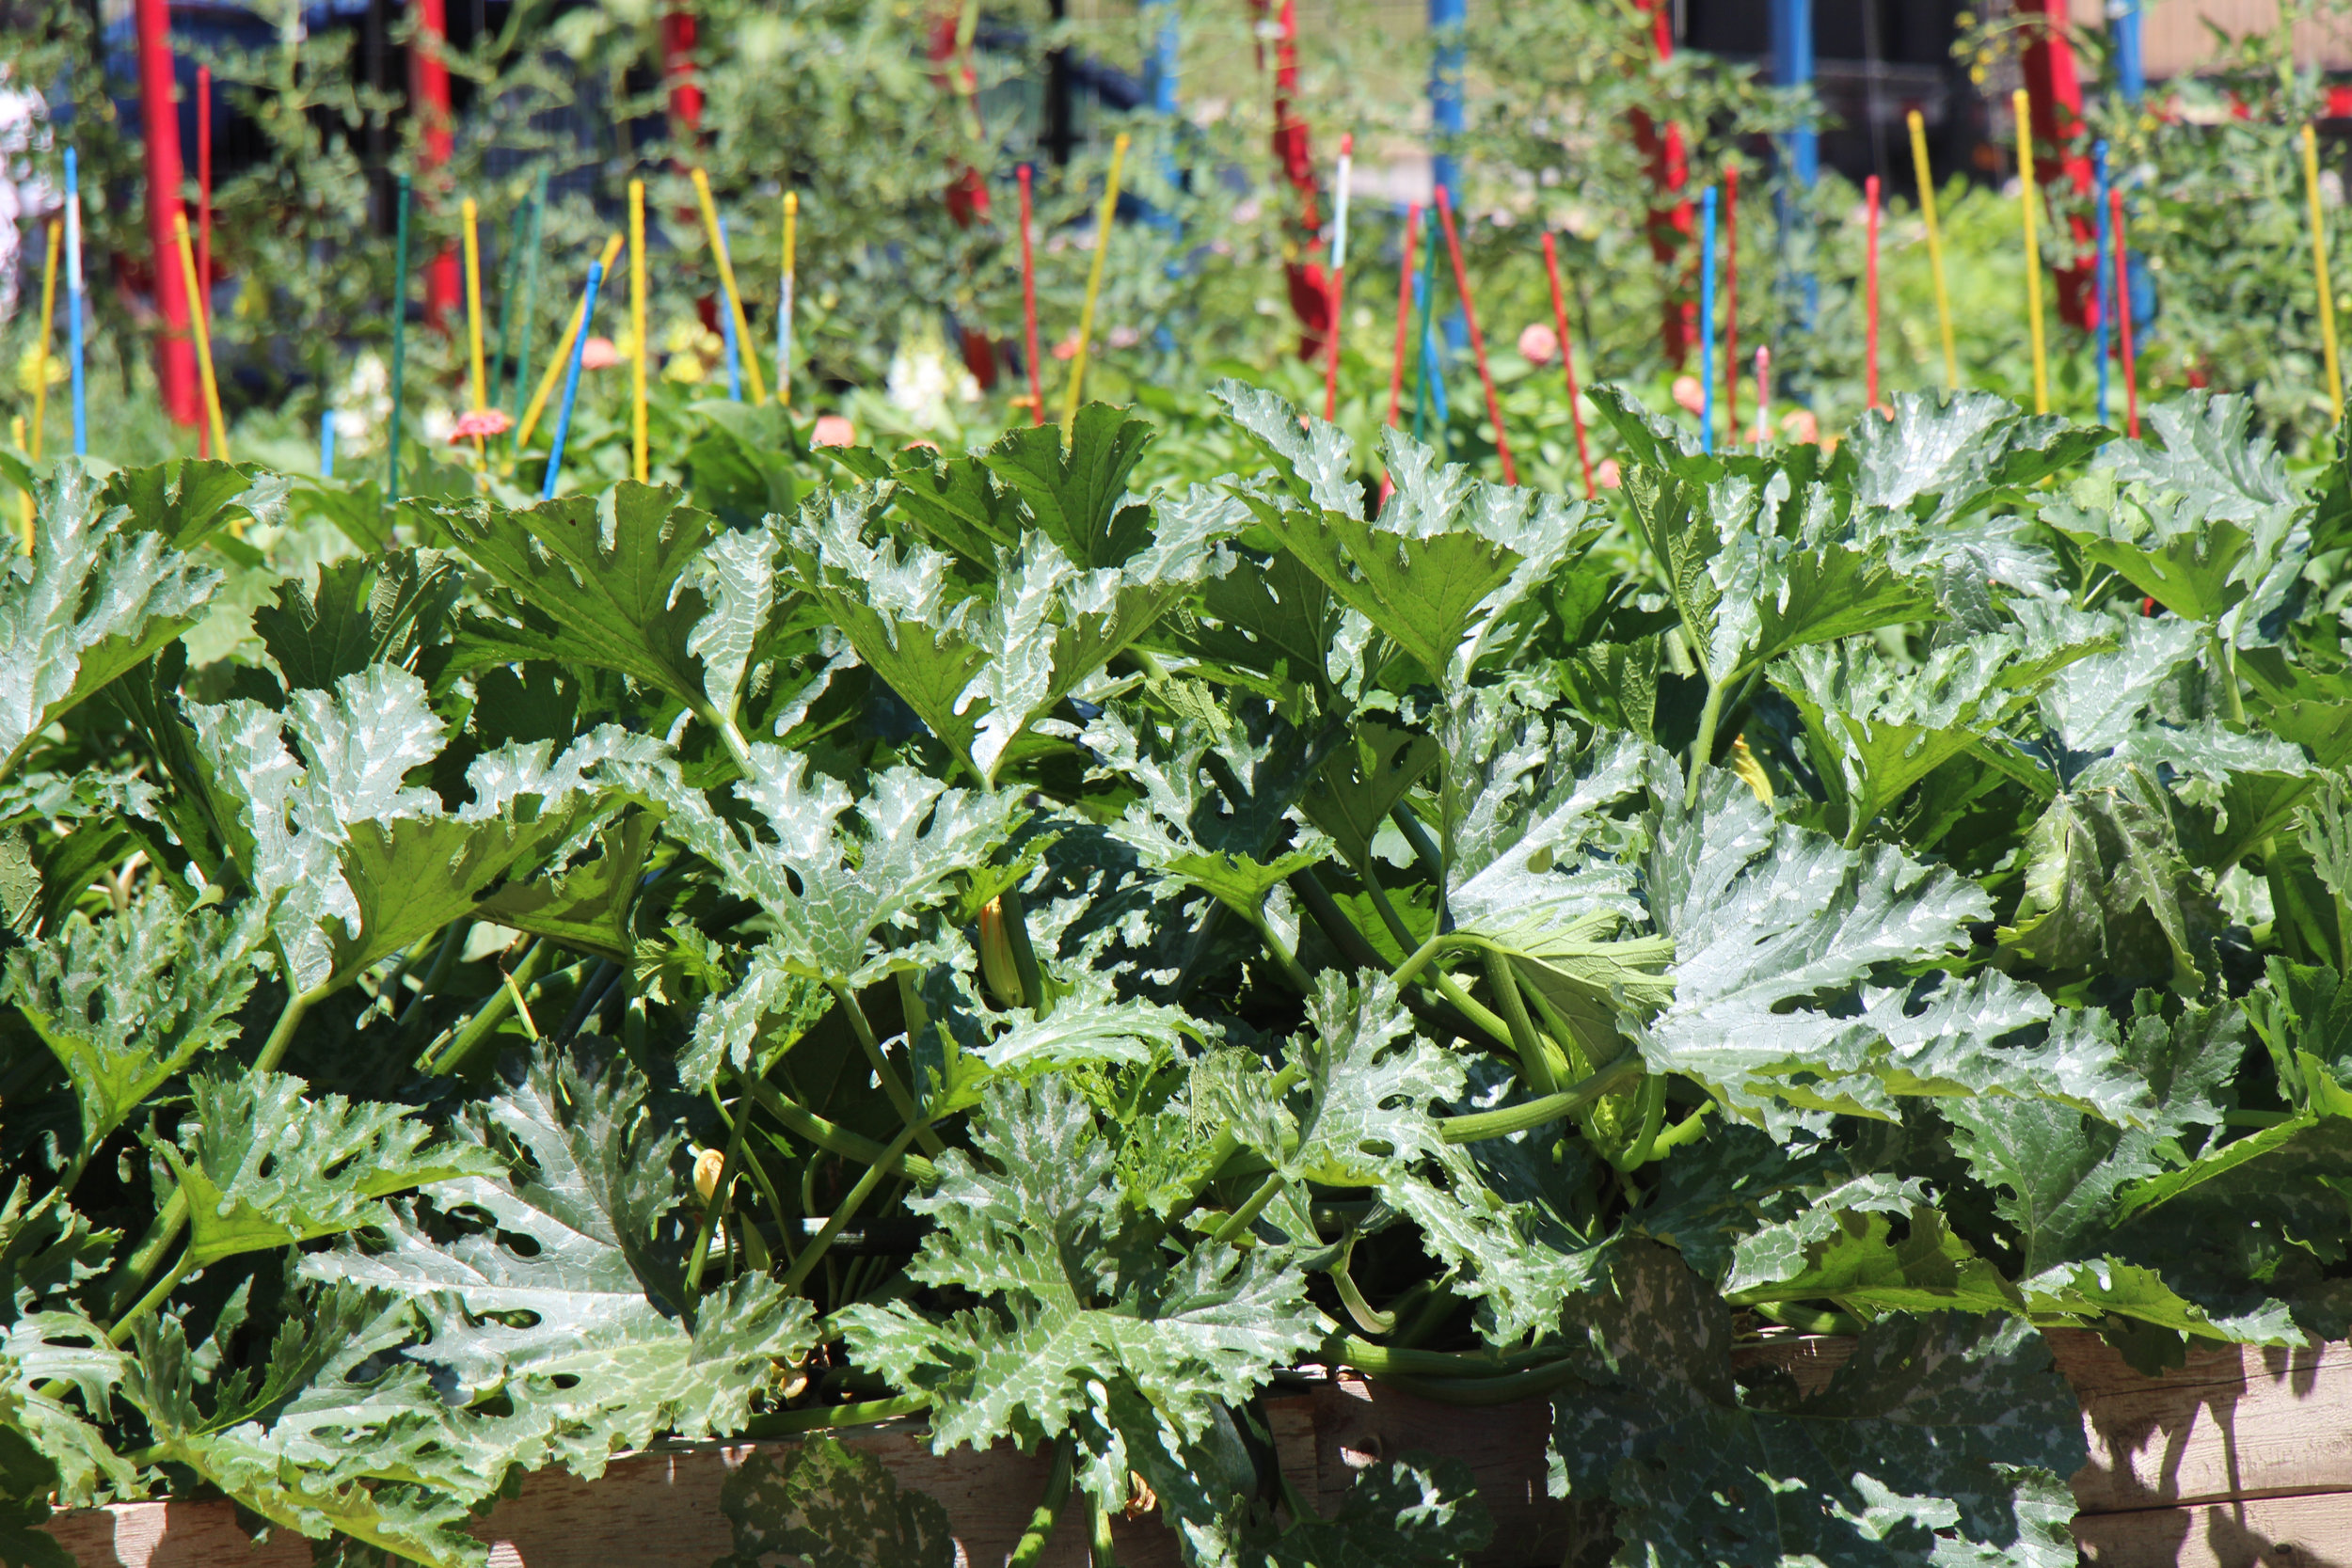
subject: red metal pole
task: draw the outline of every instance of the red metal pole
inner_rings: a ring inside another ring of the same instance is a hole
[[[1037,311],[1032,228],[1032,166],[1025,162],[1018,169],[1025,362],[1029,376],[1034,427],[1044,424]]]
[[[977,74],[968,53],[960,49],[960,9],[952,6],[934,16],[928,53],[934,65],[933,83],[962,99],[976,143],[985,138],[977,94]],[[951,216],[961,230],[991,217],[990,192],[978,170],[963,160],[950,159],[946,201]],[[993,389],[997,373],[995,349],[984,332],[967,325],[961,330],[961,350],[966,366],[983,390]]]
[[[682,144],[692,141],[698,135],[704,102],[703,92],[692,74],[692,55],[698,41],[698,21],[691,12],[681,9],[665,13],[661,21],[665,80],[670,84],[669,109],[674,137]]]
[[[432,196],[444,195],[443,182],[431,175],[449,165],[453,148],[448,73],[443,52],[446,46],[445,0],[417,0],[417,30],[409,50],[411,111],[421,121],[422,188]],[[458,307],[460,283],[457,259],[453,248],[444,247],[424,267],[427,320],[437,328],[445,329]]]
[[[1677,197],[1688,187],[1688,165],[1680,127],[1669,121],[1661,128],[1647,113],[1636,110],[1630,119],[1637,147],[1647,155],[1656,187],[1669,198]],[[1648,227],[1653,255],[1661,267],[1674,264],[1687,243],[1694,238],[1696,224],[1693,203],[1684,198],[1649,213]],[[1668,359],[1681,365],[1696,337],[1696,302],[1686,291],[1670,287],[1664,311],[1662,344]],[[1661,62],[1673,58],[1673,0],[1646,0],[1654,52]]]
[[[1563,360],[1573,427],[1586,498],[1589,501],[1596,497],[1595,478],[1582,416],[1568,325],[1553,235],[1548,228],[1543,234],[1542,245],[1555,319],[1556,334]]]
[[[2079,204],[2089,202],[2093,193],[2093,169],[2081,137],[2083,103],[2080,84],[2067,34],[2068,9],[2062,0],[2017,0],[2020,15],[2039,15],[2041,24],[2028,27],[2022,67],[2031,103],[2033,138],[2042,146],[2036,155],[2045,192],[2064,183]],[[2072,260],[2056,273],[2060,318],[2086,330],[2095,325],[2096,291],[2091,263]],[[2093,228],[2079,207],[2070,220],[2073,257],[2095,256]]]
[[[1320,189],[1312,159],[1308,123],[1294,113],[1293,101],[1299,87],[1295,0],[1282,0],[1276,16],[1273,151],[1298,200],[1284,243],[1286,278],[1291,306],[1302,327],[1298,356],[1312,364],[1321,355],[1332,325],[1330,289],[1322,264],[1311,256],[1321,230]],[[1252,11],[1263,21],[1270,0],[1252,0]]]
[[[212,87],[210,68],[199,66],[197,74],[197,102],[199,226],[196,261],[199,290],[195,307],[209,327],[213,288],[212,242],[213,214],[212,189]],[[208,420],[199,426],[199,457],[210,457],[210,429]]]
[[[178,264],[172,220],[180,209],[183,169],[179,134],[166,0],[136,0],[135,12],[155,302],[164,325],[157,348],[157,370],[165,408],[175,422],[195,426],[202,421],[185,284]]]

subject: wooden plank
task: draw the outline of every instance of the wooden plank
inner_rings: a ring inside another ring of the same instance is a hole
[[[2352,1493],[2340,1492],[2079,1516],[2074,1528],[2087,1561],[2098,1568],[2344,1568],[2352,1562]]]
[[[705,1445],[618,1458],[596,1482],[557,1470],[526,1479],[516,1497],[502,1501],[471,1530],[491,1546],[490,1568],[705,1568],[731,1548],[730,1531],[719,1505],[721,1484],[755,1449]],[[1009,1557],[1044,1487],[1049,1460],[1002,1445],[981,1453],[932,1454],[915,1428],[903,1424],[844,1434],[844,1442],[882,1457],[902,1486],[929,1494],[948,1512],[963,1560],[974,1568],[998,1568]],[[131,1504],[62,1515],[48,1527],[86,1568],[308,1568],[310,1544],[287,1531],[257,1548],[237,1526],[231,1504],[213,1501]],[[1121,1568],[1179,1568],[1175,1537],[1153,1519],[1115,1522],[1114,1538]],[[1045,1568],[1084,1568],[1088,1557],[1082,1515],[1075,1508],[1066,1513],[1042,1560]],[[787,1453],[792,1444],[757,1446]]]

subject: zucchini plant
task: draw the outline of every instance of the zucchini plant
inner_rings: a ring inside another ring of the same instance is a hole
[[[1216,388],[1254,471],[1181,486],[1150,483],[1151,424],[1102,404],[964,456],[853,450],[787,515],[634,483],[525,507],[461,496],[403,502],[393,548],[336,560],[254,610],[243,654],[191,669],[184,641],[220,584],[211,558],[287,504],[280,478],[193,460],[98,481],[68,460],[41,479],[33,548],[0,575],[0,1559],[51,1568],[53,1508],[216,1494],[339,1561],[482,1562],[466,1523],[519,1476],[672,1439],[805,1436],[729,1483],[734,1560],[953,1560],[945,1517],[825,1432],[904,1418],[942,1450],[1008,1442],[1054,1456],[1023,1562],[1065,1530],[1110,1562],[1110,1519],[1156,1510],[1197,1564],[1439,1563],[1478,1549],[1490,1529],[1457,1458],[1389,1455],[1324,1519],[1272,1465],[1263,1398],[1342,1367],[1442,1402],[1551,1401],[1555,1489],[1604,1502],[1623,1562],[2065,1562],[2082,1423],[2041,1331],[2090,1327],[2152,1370],[2201,1339],[2282,1345],[2345,1332],[2352,1098],[2352,673],[2339,611],[2352,503],[2342,465],[2296,478],[2228,397],[2155,407],[2143,443],[1971,395],[1899,399],[1837,446],[1711,455],[1606,390],[1626,483],[1607,508],[1487,483],[1392,432],[1375,457],[1262,389]],[[1852,1359],[1810,1393],[1734,1352],[1801,1332],[1859,1335]]]

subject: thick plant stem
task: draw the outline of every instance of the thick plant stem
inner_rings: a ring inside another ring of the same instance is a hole
[[[931,1406],[932,1397],[927,1394],[913,1394],[882,1400],[769,1414],[751,1418],[742,1428],[742,1436],[762,1439],[876,1423],[920,1413]]]
[[[931,1161],[907,1151],[892,1158],[883,1145],[823,1118],[788,1100],[763,1080],[748,1076],[741,1081],[757,1103],[788,1131],[830,1152],[874,1166],[889,1173],[901,1173],[926,1187],[935,1184],[939,1174]]]
[[[477,1050],[491,1037],[515,1003],[548,969],[555,952],[553,943],[537,938],[516,968],[441,1053],[425,1064],[425,1070],[435,1076],[449,1076],[461,1071]]]
[[[1710,680],[1690,755],[1684,805],[1687,812],[1695,809],[1705,770],[1710,766],[1716,736],[1729,682],[1728,676],[1721,682]]]
[[[780,1282],[787,1293],[796,1290],[884,1179],[884,1167],[904,1154],[906,1147],[925,1127],[925,1123],[911,1121],[886,1149],[882,1160],[867,1166],[817,1235],[792,1262]]]
[[[1624,1057],[1558,1093],[1486,1112],[1439,1118],[1442,1136],[1448,1144],[1464,1144],[1496,1138],[1539,1127],[1569,1116],[1641,1077],[1645,1069],[1638,1053],[1629,1052]]]
[[[728,1191],[739,1164],[748,1117],[738,1117],[731,1128],[719,1176],[710,1197],[707,1200],[685,1275],[685,1289],[690,1297],[699,1294],[710,1242],[720,1215],[726,1207]]]
[[[193,1251],[183,1251],[176,1264],[167,1273],[134,1305],[119,1316],[106,1332],[107,1343],[119,1347],[127,1339],[137,1323],[159,1306],[193,1269]]]
[[[124,1283],[114,1297],[117,1309],[145,1286],[186,1227],[190,1212],[183,1191],[176,1189],[124,1267]],[[254,1064],[257,1072],[272,1072],[280,1066],[307,1012],[334,989],[331,980],[290,996]]]
[[[1274,930],[1262,903],[1249,911],[1249,918],[1263,943],[1287,982],[1302,995],[1311,997],[1315,990],[1314,983]]]
[[[934,1156],[944,1151],[946,1144],[918,1114],[912,1094],[888,1059],[854,994],[844,985],[828,980],[827,985],[845,1012],[860,1046],[866,1056],[882,1089],[904,1122],[914,1128],[926,1152]]]
[[[1270,1174],[1243,1204],[1232,1212],[1210,1238],[1210,1245],[1217,1246],[1233,1244],[1242,1238],[1268,1204],[1280,1193],[1287,1182],[1287,1178],[1279,1171]]]
[[[1007,1560],[1007,1568],[1033,1568],[1042,1558],[1071,1491],[1074,1461],[1074,1445],[1073,1437],[1065,1435],[1057,1443],[1054,1461],[1044,1494],[1034,1512],[1030,1523]]]
[[[1485,966],[1489,987],[1494,991],[1519,1058],[1529,1091],[1540,1095],[1557,1093],[1559,1084],[1548,1046],[1536,1030],[1521,997],[1514,965],[1508,957],[1491,947],[1485,951]]]
[[[1335,1336],[1324,1342],[1324,1356],[1375,1377],[1416,1375],[1455,1378],[1501,1378],[1554,1364],[1562,1354],[1557,1346],[1502,1355],[1422,1350],[1375,1344],[1353,1336]]]
[[[1089,1526],[1090,1568],[1117,1568],[1112,1532],[1112,1512],[1089,1492],[1086,1497]]]

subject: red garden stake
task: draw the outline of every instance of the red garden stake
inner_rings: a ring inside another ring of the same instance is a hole
[[[2044,150],[2045,186],[2055,187],[2063,182],[2087,208],[2093,194],[2093,169],[2082,135],[2084,99],[2069,36],[2070,8],[2057,0],[2020,0],[2015,8],[2022,20],[2037,12],[2041,20],[2026,24],[2022,69],[2029,94],[2034,140]],[[2095,266],[2069,260],[2054,268],[2060,318],[2085,330],[2090,326],[2096,293],[2092,277]],[[2095,255],[2091,225],[2078,209],[2068,220],[2074,257]],[[2055,255],[2066,256],[2066,247],[2052,247]]]
[[[1541,238],[1555,322],[1557,339],[1564,363],[1567,394],[1585,495],[1589,501],[1597,497],[1596,483],[1581,411],[1579,389],[1553,234],[1548,229]]]
[[[698,135],[703,103],[703,91],[693,76],[692,57],[698,42],[697,18],[689,10],[675,9],[666,12],[661,19],[664,79],[669,85],[668,109],[673,138],[682,146],[692,144]]]
[[[1308,123],[1293,109],[1299,84],[1296,0],[1251,0],[1252,12],[1262,26],[1268,20],[1269,5],[1275,5],[1272,28],[1275,43],[1272,150],[1297,200],[1291,221],[1284,225],[1287,289],[1293,311],[1302,325],[1298,356],[1311,364],[1323,350],[1324,334],[1335,325],[1325,319],[1331,301],[1322,266],[1311,259],[1314,240],[1321,229],[1320,191],[1312,162]],[[1264,68],[1264,43],[1262,36],[1258,45],[1259,68]]]
[[[209,313],[213,293],[212,236],[213,224],[212,135],[212,86],[209,67],[199,66],[197,76],[197,118],[199,211],[197,253],[198,296],[193,307],[204,316],[209,327]],[[209,422],[199,425],[199,457],[211,456]]]
[[[162,327],[157,342],[158,374],[166,410],[176,423],[198,426],[204,419],[198,386],[194,343],[189,331],[189,298],[177,262],[173,220],[180,211],[183,171],[176,109],[167,0],[136,0],[135,15],[154,293]]]
[[[2137,440],[2140,435],[2137,401],[2137,383],[2122,194],[2120,188],[2109,189],[2111,229],[2114,249],[2116,315],[2119,331],[2119,348],[2126,394],[2127,437]]]
[[[1739,169],[1736,166],[1724,169],[1723,213],[1724,225],[1724,250],[1725,272],[1725,299],[1724,310],[1724,380],[1726,406],[1726,447],[1737,447],[1740,424],[1737,407],[1740,381],[1738,322],[1738,230]]]
[[[1881,183],[1878,176],[1872,175],[1866,179],[1867,240],[1866,261],[1866,394],[1867,410],[1875,413],[1879,407],[1879,344],[1880,324],[1879,245],[1881,212]]]
[[[1442,184],[1436,188],[1437,203],[1448,247],[1451,263],[1482,383],[1505,483],[1512,486],[1517,484],[1516,468],[1507,442],[1499,400],[1491,376],[1452,210],[1449,192]]]
[[[1645,111],[1634,110],[1629,119],[1636,145],[1647,159],[1655,187],[1664,200],[1648,214],[1647,228],[1653,257],[1661,268],[1675,267],[1685,245],[1696,238],[1695,206],[1686,194],[1689,172],[1681,127],[1670,121],[1661,126]],[[1669,362],[1682,365],[1697,334],[1697,301],[1669,283],[1664,309],[1662,345]],[[1661,63],[1673,58],[1675,14],[1680,8],[1670,0],[1643,0],[1654,55]]]
[[[1032,198],[1033,166],[1024,163],[1018,171],[1025,359],[1029,376],[1034,425],[1044,424],[1038,328],[1032,230]]]

